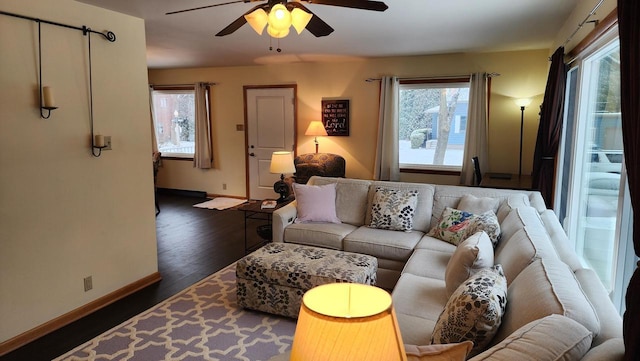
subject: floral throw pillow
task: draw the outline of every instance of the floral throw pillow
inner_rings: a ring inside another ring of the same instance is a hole
[[[417,203],[417,199],[419,192],[416,190],[406,190],[392,189],[377,187],[372,201],[371,212],[371,221],[369,227],[388,230],[411,231],[413,227],[413,217],[415,213]]]
[[[459,286],[449,299],[434,328],[432,335],[431,344],[438,344],[473,341],[474,346],[471,352],[471,356],[475,355],[484,350],[488,345],[497,332],[504,314],[507,302],[507,283],[501,265],[496,265],[490,268],[486,268],[472,276]]]
[[[479,215],[464,211],[446,207],[437,223],[428,233],[428,235],[456,245],[456,246],[469,237],[479,231],[485,231],[489,237],[494,248],[495,248],[500,238],[500,226],[497,217],[493,211],[488,211]]]

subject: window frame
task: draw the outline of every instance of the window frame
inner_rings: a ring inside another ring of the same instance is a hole
[[[399,92],[404,89],[447,88],[456,87],[456,85],[463,85],[457,87],[470,89],[471,85],[471,81],[470,77],[434,77],[436,78],[414,79],[401,79],[399,82]],[[459,176],[462,170],[462,163],[460,166],[442,165],[434,165],[407,163],[401,163],[399,160],[399,169],[401,173],[431,174],[436,175]],[[467,111],[467,121],[465,129],[465,143],[466,141],[466,130],[468,127],[468,109]],[[400,121],[399,116],[400,110],[398,106],[398,122]],[[400,153],[400,146],[398,143],[398,156]],[[464,160],[464,142],[463,145],[463,154],[462,156]],[[398,102],[401,101],[399,96]],[[455,117],[452,122],[456,121]]]
[[[179,85],[181,86],[151,86],[151,92],[150,96],[153,97],[153,92],[165,93],[184,94],[189,92],[194,95],[194,110],[195,108],[195,86]],[[161,153],[161,158],[169,160],[189,161],[193,161],[195,156],[195,147],[194,149],[194,153],[175,153],[163,152],[159,149]],[[155,114],[155,110],[154,108],[152,119],[153,126],[153,130],[156,136],[156,142],[158,138],[157,133]],[[209,98],[207,102],[207,110],[209,114],[209,120],[211,113],[211,103]],[[152,102],[153,106],[156,107],[155,102]],[[195,116],[193,120],[195,125]]]

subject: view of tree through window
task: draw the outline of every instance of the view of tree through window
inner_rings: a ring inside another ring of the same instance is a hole
[[[466,128],[469,97],[469,83],[451,83],[447,84],[427,83],[420,84],[401,84],[400,90],[399,123],[399,160],[401,168],[460,169],[464,155],[464,144],[466,136]]]
[[[188,157],[193,157],[195,149],[195,96],[193,90],[161,90],[153,92],[154,123],[159,151],[165,156]]]

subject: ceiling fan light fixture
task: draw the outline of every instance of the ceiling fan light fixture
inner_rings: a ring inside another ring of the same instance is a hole
[[[271,9],[269,13],[268,18],[269,26],[274,29],[282,31],[283,30],[288,29],[291,25],[292,18],[291,13],[287,10],[285,6],[281,4],[275,4]]]
[[[282,38],[286,37],[289,33],[290,32],[289,28],[281,29],[277,29],[273,27],[269,24],[267,27],[267,32],[271,37],[276,38]]]
[[[246,20],[253,29],[261,36],[265,27],[268,23],[268,16],[264,9],[261,8],[256,10],[251,13],[244,16]]]
[[[295,28],[299,35],[306,27],[313,16],[313,15],[302,10],[298,8],[294,8],[291,13],[293,27]]]

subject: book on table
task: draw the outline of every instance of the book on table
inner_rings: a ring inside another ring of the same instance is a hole
[[[277,202],[274,200],[264,200],[261,205],[261,208],[264,209],[271,209],[276,207],[277,206]]]

